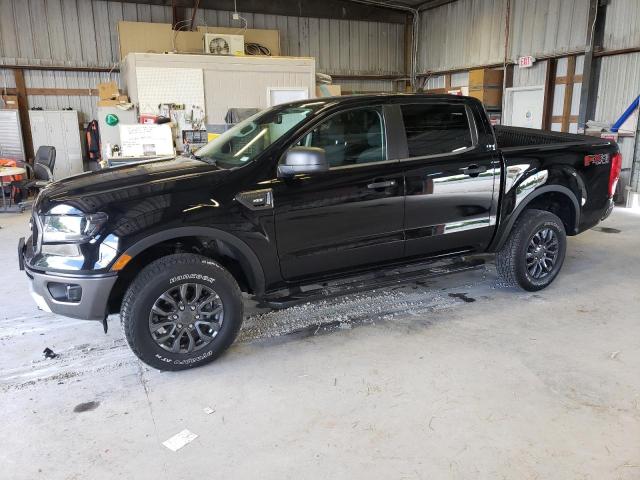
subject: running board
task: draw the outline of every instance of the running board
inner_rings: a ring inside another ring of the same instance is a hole
[[[258,306],[276,309],[282,309],[298,304],[316,300],[357,293],[374,289],[411,283],[417,281],[480,268],[485,264],[484,258],[476,258],[458,257],[454,259],[432,261],[412,264],[400,267],[387,268],[374,272],[317,283],[302,286],[289,289],[282,289],[268,294],[261,298]]]

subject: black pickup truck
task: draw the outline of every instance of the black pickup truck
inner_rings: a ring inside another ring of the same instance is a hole
[[[545,288],[557,275],[565,258],[566,237],[587,230],[609,215],[622,161],[616,143],[590,137],[491,125],[481,103],[472,98],[424,95],[368,95],[307,100],[276,106],[243,121],[189,157],[155,161],[84,174],[53,183],[39,194],[31,218],[32,237],[19,242],[20,264],[31,281],[33,296],[39,307],[65,316],[105,321],[108,314],[119,312],[128,343],[139,359],[158,369],[179,370],[212,361],[234,341],[243,320],[243,291],[270,305],[302,297],[314,287],[339,279],[341,285],[366,273],[477,253],[495,252],[497,269],[504,281],[531,291]]]

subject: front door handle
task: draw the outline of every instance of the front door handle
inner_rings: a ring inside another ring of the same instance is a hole
[[[386,188],[393,187],[397,184],[395,180],[388,180],[390,181],[386,181],[374,182],[372,183],[367,185],[368,190],[369,189],[382,189]]]
[[[472,177],[476,177],[481,173],[485,172],[488,168],[485,166],[480,166],[476,164],[473,164],[466,167],[460,168],[459,170],[465,174],[470,176]]]

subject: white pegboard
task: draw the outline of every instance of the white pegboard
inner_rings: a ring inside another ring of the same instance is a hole
[[[195,105],[205,111],[205,102],[202,69],[173,68],[139,67],[136,71],[139,111],[141,113],[158,114],[158,104],[168,103],[184,104],[186,109],[190,110]]]

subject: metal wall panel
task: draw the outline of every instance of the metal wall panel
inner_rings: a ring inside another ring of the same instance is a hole
[[[82,0],[0,0],[0,63],[14,64],[88,66],[112,67],[119,61],[117,24],[119,20],[170,23],[172,15],[170,6],[137,4],[114,1]],[[332,74],[354,75],[361,74],[402,74],[404,70],[404,25],[372,22],[241,13],[249,28],[279,29],[282,55],[316,57],[316,71]],[[25,71],[27,87],[54,88],[94,88],[97,83],[108,78],[117,79],[117,75],[90,73]],[[50,109],[73,108],[81,111],[83,122],[96,118],[96,97],[42,96],[29,96],[30,106]],[[244,23],[232,19],[232,12],[199,9],[196,15],[196,25],[241,27]],[[390,81],[350,81],[345,83],[344,90],[363,91],[393,91],[394,83]],[[7,71],[7,88],[13,88],[13,72]],[[185,9],[185,18],[191,18],[191,9]],[[5,85],[0,75],[0,87]]]
[[[389,80],[342,80],[338,82],[341,86],[343,92],[354,94],[358,94],[374,92],[392,92],[397,91],[397,83]]]
[[[418,71],[445,70],[502,62],[503,57],[505,32],[504,33],[505,0],[461,0],[422,12],[420,27],[418,61]]]
[[[421,19],[420,42],[418,57],[418,70],[422,72],[462,68],[499,63],[504,60],[506,0],[460,0],[424,12]],[[509,57],[513,62],[521,55],[541,56],[564,53],[584,49],[586,42],[587,23],[589,0],[511,0]]]
[[[596,106],[595,121],[614,123],[637,96],[640,92],[640,53],[633,53],[624,55],[611,56],[602,58],[601,68],[598,91],[598,101]],[[625,185],[629,184],[630,169],[634,161],[634,138],[629,138],[620,139],[620,144],[623,157],[623,171],[621,176]],[[635,151],[636,172],[640,173],[640,151]],[[633,182],[634,189],[638,189],[638,178],[637,175]]]
[[[523,55],[530,55],[537,56],[559,54],[584,49],[586,45],[586,39],[589,4],[589,0],[513,0],[512,5],[512,17],[510,45],[510,53],[512,61]]]
[[[78,66],[110,66],[119,61],[117,23],[121,20],[148,22],[171,22],[171,8],[167,6],[136,4],[111,1],[85,0],[0,0],[0,63],[63,64]],[[267,28],[280,30],[281,54],[287,56],[316,56],[318,72],[346,74],[401,74],[404,69],[404,25],[386,23],[241,13],[248,28]],[[196,25],[242,27],[244,22],[232,19],[231,12],[199,9],[196,15]],[[191,9],[186,9],[186,18],[191,18]]]
[[[518,87],[537,86],[545,84],[546,75],[547,61],[539,61],[529,68],[518,68],[516,65],[513,70],[513,87]]]
[[[604,41],[604,47],[608,49],[619,49],[640,46],[640,2],[637,0],[615,0],[610,2],[607,6]]]

